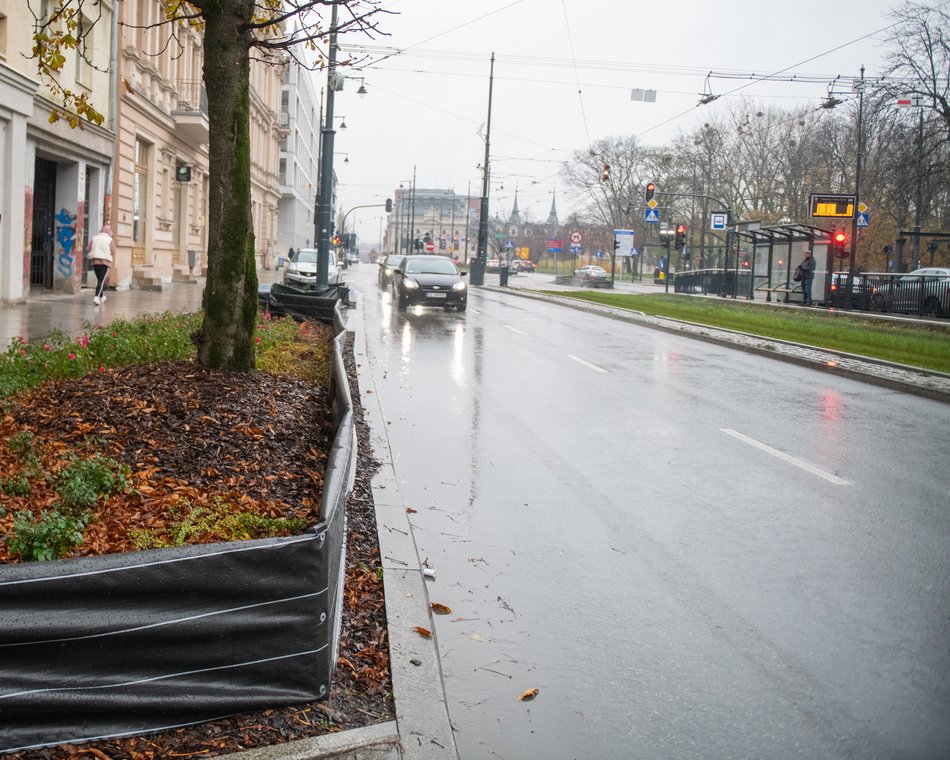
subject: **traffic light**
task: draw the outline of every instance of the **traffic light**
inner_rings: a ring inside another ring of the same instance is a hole
[[[850,252],[847,248],[847,234],[843,231],[837,231],[832,234],[832,248],[834,255],[841,258],[845,258],[849,256]]]
[[[609,180],[609,175],[610,169],[608,164],[604,162],[600,178],[603,183]]]
[[[341,244],[341,238],[339,235],[335,235],[332,240],[333,245],[336,246],[340,246]]]
[[[656,184],[653,182],[647,182],[645,189],[645,201],[648,202],[654,199],[654,197],[656,190]]]
[[[680,250],[686,245],[686,233],[687,229],[685,225],[681,224],[676,227],[675,242],[675,248]]]
[[[385,211],[388,213],[392,211],[393,207],[393,203],[392,199],[388,198],[385,201]]]

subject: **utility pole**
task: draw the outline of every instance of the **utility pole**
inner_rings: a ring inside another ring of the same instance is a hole
[[[471,275],[471,285],[484,285],[484,277],[487,259],[489,200],[490,160],[491,107],[492,103],[493,73],[495,56],[493,51],[490,60],[489,94],[488,99],[488,110],[485,139],[485,148],[478,234],[477,260],[472,264]]]
[[[857,148],[855,186],[855,203],[859,204],[861,200],[860,192],[863,151],[863,104],[865,85],[864,75],[865,69],[863,64],[860,69],[860,80],[857,84],[859,89],[859,105],[857,125]],[[857,242],[857,222],[858,214],[856,207],[852,217],[851,224],[851,234],[849,264],[849,274],[847,286],[847,295],[846,302],[849,309],[853,307],[852,300]],[[919,244],[919,234],[915,238],[915,249]]]
[[[328,283],[332,211],[333,181],[333,150],[335,133],[333,128],[334,106],[334,96],[339,74],[336,69],[337,53],[337,30],[338,8],[337,4],[332,5],[330,29],[325,120],[321,132],[320,183],[317,211],[315,218],[315,241],[318,253],[316,280],[317,287],[326,288]]]

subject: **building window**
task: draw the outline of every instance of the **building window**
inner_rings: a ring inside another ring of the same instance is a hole
[[[0,11],[0,60],[6,60],[7,56],[7,17]]]
[[[132,237],[134,245],[145,245],[145,234],[147,222],[149,161],[150,157],[150,145],[140,139],[136,139],[135,145],[133,191],[133,232]]]
[[[94,27],[85,16],[80,14],[77,32],[78,43],[76,49],[76,82],[87,88],[92,88],[92,67],[86,58],[91,58],[95,49],[94,34]]]

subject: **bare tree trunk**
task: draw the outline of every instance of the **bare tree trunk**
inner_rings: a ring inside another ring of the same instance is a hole
[[[249,137],[249,80],[251,35],[248,29],[254,8],[252,0],[221,0],[204,4],[205,27],[204,40],[204,80],[208,96],[210,185],[209,198],[207,283],[204,295],[205,316],[202,326],[195,336],[199,363],[204,366],[249,372],[255,365],[253,335],[258,307],[254,233],[251,214],[250,150]]]

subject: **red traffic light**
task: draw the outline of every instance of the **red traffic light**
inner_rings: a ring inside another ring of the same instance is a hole
[[[653,200],[656,190],[656,184],[652,182],[647,182],[645,189],[645,200],[648,202]]]
[[[847,249],[848,243],[848,239],[846,233],[843,231],[835,231],[831,237],[833,254],[841,258],[844,258],[850,255],[850,251]]]
[[[675,235],[675,247],[679,249],[683,248],[686,243],[686,234],[687,228],[685,224],[681,224],[676,226]]]

